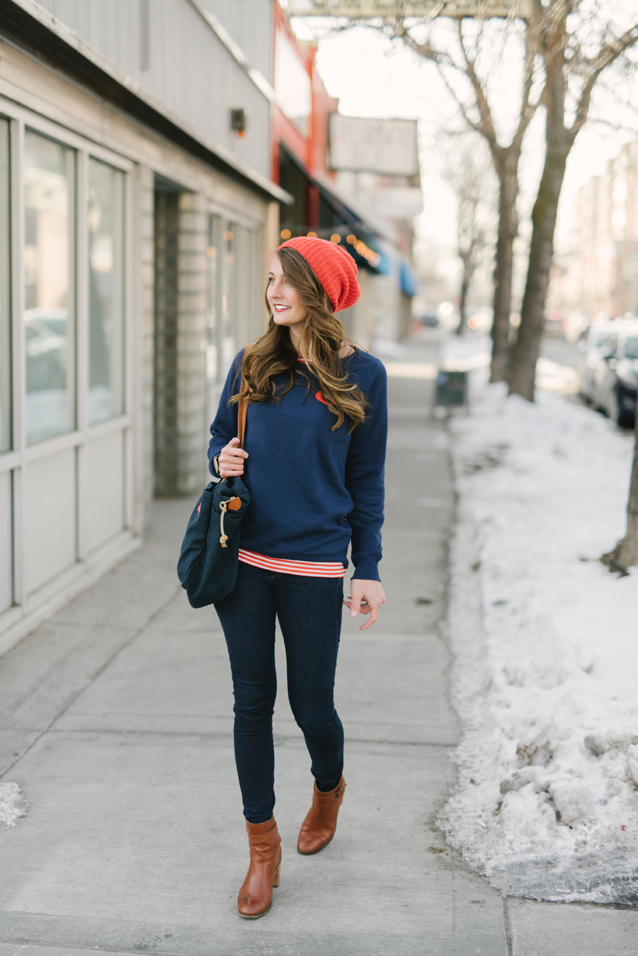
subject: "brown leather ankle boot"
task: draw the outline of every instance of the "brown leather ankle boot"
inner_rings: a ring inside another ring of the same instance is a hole
[[[346,785],[343,775],[336,788],[328,792],[319,791],[315,780],[312,805],[302,825],[299,835],[297,847],[300,854],[309,855],[319,852],[332,840],[336,829],[338,812],[343,800]]]
[[[279,885],[280,869],[282,856],[281,847],[281,839],[273,816],[269,821],[259,824],[246,823],[250,850],[250,865],[245,879],[238,896],[238,912],[241,917],[254,920],[264,915],[270,910],[272,903],[272,890]]]

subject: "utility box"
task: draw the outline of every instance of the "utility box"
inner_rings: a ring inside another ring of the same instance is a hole
[[[435,407],[468,407],[468,372],[459,370],[448,371],[444,370],[439,370],[436,381],[435,400]]]

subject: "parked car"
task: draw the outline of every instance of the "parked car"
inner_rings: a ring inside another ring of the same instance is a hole
[[[580,354],[579,372],[580,380],[580,396],[589,403],[593,403],[594,398],[595,378],[596,371],[603,356],[614,351],[618,333],[615,323],[608,319],[597,319],[592,324],[587,335],[579,344]]]
[[[418,316],[414,317],[414,322],[422,326],[434,328],[438,327],[439,323],[438,318],[435,313],[431,312],[429,313],[425,313]]]
[[[571,344],[579,343],[588,333],[590,327],[589,316],[581,312],[571,312],[563,321],[563,332],[566,340]]]
[[[621,332],[638,332],[638,321],[634,318],[629,319],[623,318],[612,319],[599,317],[592,323],[586,336],[579,342],[580,359],[578,371],[580,379],[580,395],[586,401],[596,406],[601,404],[600,396],[596,392],[603,374],[600,363],[604,356],[612,354],[615,349],[618,337]],[[596,378],[598,373],[598,383]]]
[[[621,426],[632,426],[635,420],[638,391],[638,323],[634,323],[634,329],[620,332],[614,349],[603,356],[596,373],[595,398],[595,405]]]

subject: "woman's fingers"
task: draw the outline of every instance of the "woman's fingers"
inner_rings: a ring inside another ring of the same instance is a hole
[[[359,613],[366,614],[370,613],[372,609],[368,604],[368,603],[365,599],[360,602],[359,609]],[[347,609],[352,609],[352,599],[349,597],[342,602],[349,608]]]
[[[220,474],[222,478],[233,477],[242,475],[244,472],[244,468],[243,463],[235,464],[225,464],[220,461]]]
[[[219,455],[219,473],[222,478],[241,476],[244,472],[244,461],[249,457],[247,452],[239,447],[239,438],[232,438],[230,443],[222,449]]]
[[[360,630],[367,629],[378,620],[380,607],[385,603],[386,598],[380,581],[367,581],[353,578],[351,582],[351,596],[343,601],[349,609],[352,617],[356,617],[358,613],[370,614],[370,619],[360,627]]]
[[[372,626],[378,619],[379,615],[380,605],[371,608],[371,615],[369,620],[360,627],[360,631],[366,629]]]
[[[230,443],[222,449],[219,457],[225,456],[229,456],[243,458],[247,458],[248,454],[245,450],[239,447],[239,438],[236,437],[232,439]]]

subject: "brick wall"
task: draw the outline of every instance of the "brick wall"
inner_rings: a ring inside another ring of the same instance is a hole
[[[181,495],[197,494],[201,491],[206,473],[206,451],[208,442],[206,412],[206,353],[207,331],[206,315],[208,222],[205,197],[198,193],[181,193],[179,197],[178,260],[178,308],[177,431],[177,469],[176,494]]]
[[[138,407],[140,418],[139,438],[141,451],[137,460],[139,464],[137,486],[142,510],[139,531],[148,528],[151,522],[151,511],[153,496],[154,450],[154,292],[155,269],[154,256],[154,179],[152,171],[142,165],[138,170],[137,184],[140,264],[140,328],[139,343],[140,353],[137,368]]]
[[[155,493],[160,496],[187,496],[201,491],[206,473],[207,424],[206,419],[206,277],[207,217],[204,197],[197,193],[157,192],[155,198],[155,332],[154,429]]]

